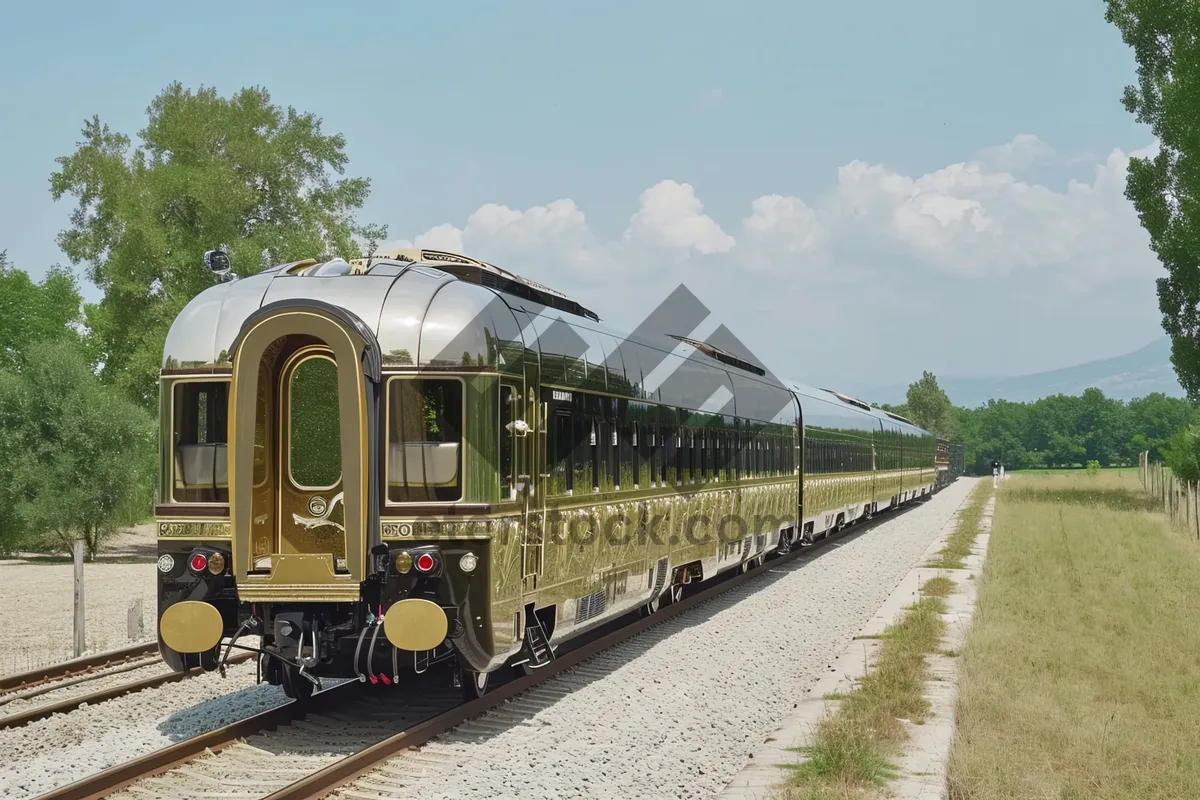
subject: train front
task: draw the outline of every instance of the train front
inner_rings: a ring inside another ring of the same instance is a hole
[[[492,535],[507,523],[497,516],[456,525],[440,521],[471,508],[488,509],[499,491],[495,470],[499,384],[492,326],[483,305],[495,295],[435,271],[388,264],[365,271],[339,261],[292,265],[208,289],[183,311],[168,337],[162,377],[162,503],[159,507],[159,649],[172,669],[215,668],[239,648],[257,650],[265,679],[295,698],[309,697],[323,677],[356,678],[385,684],[444,660],[459,665],[459,675],[484,675],[520,647],[519,637],[496,637],[492,628]],[[380,351],[388,326],[412,339],[411,347]],[[424,314],[436,308],[453,341],[434,342],[439,326],[423,324]],[[459,359],[418,363],[420,349],[435,355],[449,346]],[[385,313],[385,303],[400,297],[411,305],[412,316]],[[520,587],[494,593],[519,609]]]

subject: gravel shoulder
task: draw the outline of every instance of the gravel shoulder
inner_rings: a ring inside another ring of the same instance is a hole
[[[68,660],[73,657],[73,567],[69,564],[0,563],[0,674],[13,674]],[[155,567],[153,563],[119,564],[91,563],[84,567],[87,654],[116,649],[132,643],[154,640],[156,599]],[[138,599],[142,602],[142,633],[133,640],[128,637],[127,613],[130,605]]]
[[[349,798],[401,792],[411,798],[505,797],[555,800],[574,797],[705,798],[716,796],[739,771],[751,753],[814,684],[920,558],[969,493],[975,481],[962,478],[934,498],[859,534],[849,531],[813,558],[802,558],[779,567],[768,576],[735,589],[600,656],[530,693],[547,699],[519,699],[431,743],[422,753],[446,765],[420,778],[405,766],[406,756],[338,793]]]

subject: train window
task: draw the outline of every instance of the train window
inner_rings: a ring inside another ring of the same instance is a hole
[[[226,422],[229,382],[206,382],[180,381],[173,386],[173,483],[171,495],[175,503],[228,503],[227,455],[227,431]]]
[[[634,456],[633,438],[634,423],[628,420],[628,416],[626,404],[622,402],[621,407],[622,414],[619,424],[618,458],[619,464],[619,471],[617,477],[618,488],[623,487],[626,491],[634,488],[636,481],[636,464]]]
[[[452,378],[393,378],[388,384],[388,413],[387,500],[393,503],[418,502],[452,502],[462,499],[462,450],[464,418],[463,382]]]
[[[574,482],[573,460],[575,447],[575,438],[570,410],[563,409],[556,412],[550,421],[550,438],[549,447],[550,465],[547,489],[549,495],[572,494]]]
[[[321,355],[303,357],[293,368],[288,379],[287,416],[288,469],[291,481],[296,487],[311,490],[325,490],[334,488],[341,481],[341,458],[340,417],[338,400],[337,367],[331,358]]]
[[[631,488],[637,489],[648,484],[647,474],[644,470],[645,460],[641,454],[645,443],[639,440],[640,426],[638,422],[630,422],[631,438],[630,446],[632,458]]]
[[[516,394],[512,386],[502,384],[499,395],[499,474],[500,491],[499,496],[501,501],[517,499],[514,483],[514,464],[515,436],[513,424],[517,416],[515,402]]]

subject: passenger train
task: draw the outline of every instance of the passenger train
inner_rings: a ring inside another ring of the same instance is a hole
[[[407,248],[355,260],[305,260],[237,279],[223,251],[210,251],[205,260],[221,279],[182,309],[167,335],[161,371],[161,477],[158,528],[159,648],[173,670],[219,668],[232,650],[257,637],[262,677],[303,700],[327,677],[389,683],[443,662],[468,697],[481,696],[498,669],[532,670],[551,662],[560,643],[630,611],[652,612],[728,570],[743,570],[876,514],[927,497],[962,474],[962,450],[900,417],[840,393],[775,377],[730,337],[693,341],[686,330],[615,335],[588,309],[560,293],[481,260],[442,251]]]

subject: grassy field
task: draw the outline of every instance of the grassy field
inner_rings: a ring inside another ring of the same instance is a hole
[[[926,656],[937,649],[945,630],[943,599],[956,588],[951,579],[939,575],[922,584],[918,601],[878,637],[883,641],[876,661],[851,694],[825,698],[840,701],[836,711],[822,719],[811,744],[800,751],[807,759],[792,769],[787,782],[777,793],[784,800],[838,800],[878,796],[896,770],[891,761],[900,752],[908,738],[904,720],[922,724],[929,714],[929,704],[923,695],[928,675]],[[992,492],[990,484],[978,483],[961,515],[959,527],[937,559],[946,563],[962,560],[962,547],[968,548],[978,533],[982,507]]]
[[[1200,798],[1200,630],[1196,614],[1200,588],[1200,556],[1194,544],[1171,529],[1151,498],[1142,493],[1135,471],[1113,470],[1090,476],[1083,472],[1019,476],[1003,483],[998,499],[974,622],[961,654],[959,695],[948,785],[951,800],[1161,798]]]

